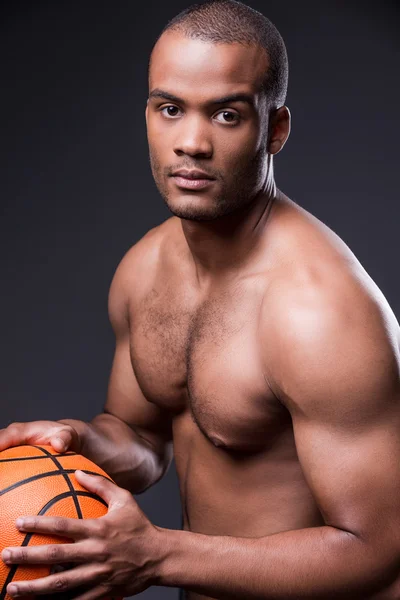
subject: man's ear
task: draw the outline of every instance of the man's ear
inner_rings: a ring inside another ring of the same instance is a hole
[[[269,128],[270,134],[268,144],[268,153],[274,155],[280,152],[285,144],[290,134],[291,126],[291,115],[288,107],[283,106],[278,109],[271,110]]]

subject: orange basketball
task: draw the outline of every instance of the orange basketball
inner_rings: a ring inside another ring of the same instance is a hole
[[[73,543],[72,540],[58,536],[21,532],[15,526],[16,519],[20,516],[42,515],[75,518],[97,518],[106,514],[108,509],[103,499],[82,487],[75,478],[74,471],[78,469],[94,474],[98,474],[112,480],[101,468],[86,458],[74,452],[58,453],[50,446],[41,446],[26,445],[10,448],[0,453],[0,554],[5,547],[63,543]],[[12,581],[36,579],[73,566],[72,564],[50,565],[6,565],[0,559],[0,600],[13,600],[6,592],[7,585]],[[75,597],[87,590],[87,586],[52,595],[59,600],[68,600]],[[38,598],[50,597],[41,594]]]

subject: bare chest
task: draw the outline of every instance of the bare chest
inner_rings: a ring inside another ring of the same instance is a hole
[[[200,306],[196,306],[189,297],[180,296],[167,291],[150,294],[136,315],[131,330],[131,361],[140,386],[147,400],[169,410],[176,415],[188,410],[193,421],[201,432],[213,445],[239,451],[255,451],[265,448],[266,440],[272,437],[265,432],[277,434],[279,430],[278,424],[286,422],[287,416],[281,405],[269,390],[260,357],[259,314],[262,298],[262,289],[226,290],[213,296]]]

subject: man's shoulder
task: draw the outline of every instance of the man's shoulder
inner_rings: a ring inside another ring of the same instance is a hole
[[[166,270],[162,263],[164,255],[168,255],[167,248],[174,244],[179,232],[179,223],[176,222],[176,218],[172,217],[161,224],[151,229],[136,242],[124,255],[117,267],[112,280],[109,292],[109,312],[111,320],[116,328],[126,329],[127,316],[131,307],[137,307],[145,298],[162,272]]]
[[[269,386],[287,407],[299,407],[306,412],[313,410],[332,389],[343,390],[343,398],[350,398],[345,386],[357,381],[357,385],[392,385],[398,368],[398,354],[400,335],[399,324],[383,293],[348,247],[334,233],[310,219],[310,223],[294,220],[292,226],[286,221],[287,246],[281,257],[281,264],[275,270],[275,276],[266,290],[260,315],[258,330],[261,360]],[[295,225],[298,229],[290,231],[290,227]]]
[[[383,295],[374,281],[349,247],[339,235],[314,215],[292,202],[287,204],[282,211],[282,215],[275,229],[276,242],[275,247],[279,248],[275,264],[273,281],[269,287],[267,301],[277,302],[281,307],[283,302],[299,304],[315,308],[319,303],[323,306],[346,304],[350,302],[374,301],[383,302]]]
[[[277,231],[277,240],[281,234],[281,248],[273,277],[264,298],[261,316],[260,330],[273,347],[275,343],[287,348],[292,344],[302,344],[310,346],[313,342],[324,341],[332,343],[336,339],[339,346],[343,337],[351,335],[384,336],[388,328],[394,339],[399,337],[399,324],[382,291],[344,241],[333,231],[318,219],[306,211],[297,208],[288,212]]]
[[[160,263],[165,254],[165,250],[174,245],[179,231],[178,225],[176,217],[171,217],[162,223],[154,227],[148,231],[134,244],[129,249],[124,255],[117,268],[117,272],[124,272],[124,277],[137,279],[142,275],[149,279],[153,273],[155,275]]]

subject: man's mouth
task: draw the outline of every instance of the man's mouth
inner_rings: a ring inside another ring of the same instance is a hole
[[[181,175],[175,175],[171,178],[173,178],[177,186],[181,188],[188,189],[198,190],[207,187],[212,184],[216,180],[204,178],[191,178],[185,177]]]

